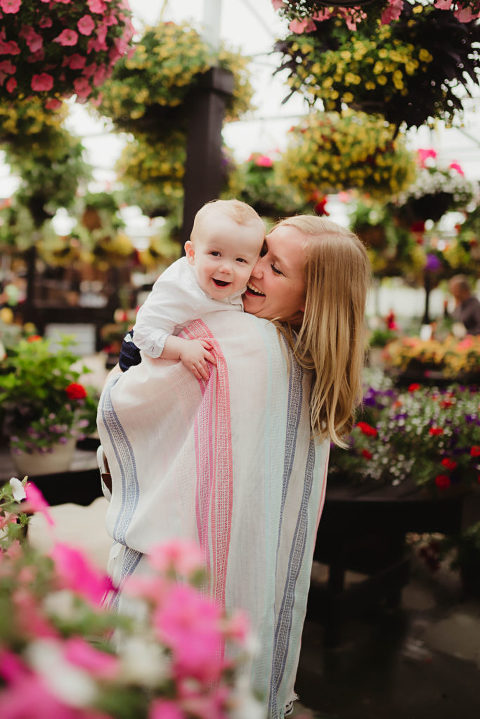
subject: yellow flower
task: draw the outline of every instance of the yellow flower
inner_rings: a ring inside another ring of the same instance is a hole
[[[347,92],[343,94],[342,99],[344,102],[349,103],[353,101],[354,97],[351,92]]]
[[[383,86],[387,84],[387,77],[384,75],[379,75],[377,79],[378,84]]]
[[[374,83],[371,81],[367,81],[365,84],[365,88],[368,90],[374,90],[376,87],[375,83]]]
[[[378,74],[382,72],[384,67],[382,62],[377,61],[374,66],[373,70],[374,74],[378,75]]]
[[[419,55],[420,60],[421,60],[428,63],[432,61],[433,57],[426,49],[422,48],[419,52],[418,57]]]
[[[326,88],[330,88],[332,86],[333,82],[333,78],[332,77],[328,77],[324,79],[322,83],[322,86]]]

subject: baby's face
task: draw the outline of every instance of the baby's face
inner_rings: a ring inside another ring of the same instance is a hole
[[[207,222],[197,234],[194,242],[188,241],[185,245],[186,255],[190,264],[194,266],[199,286],[213,299],[222,300],[243,291],[258,257],[264,238],[258,223],[239,225],[229,217],[218,213]]]

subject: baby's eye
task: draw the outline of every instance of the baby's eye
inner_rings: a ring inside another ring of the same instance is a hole
[[[247,260],[243,258],[239,257],[235,259],[237,260],[235,261],[243,263],[247,263]]]
[[[218,251],[210,251],[210,254],[215,257],[220,256],[220,252]]]
[[[271,267],[272,271],[276,274],[281,275],[283,274],[272,262]]]

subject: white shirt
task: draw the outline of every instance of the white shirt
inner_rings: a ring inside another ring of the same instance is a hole
[[[161,357],[167,337],[177,334],[191,321],[215,312],[228,310],[243,311],[243,305],[240,292],[224,300],[217,300],[210,297],[200,288],[193,268],[188,262],[186,257],[182,257],[167,268],[156,281],[149,295],[137,314],[133,340],[136,346],[153,358]]]

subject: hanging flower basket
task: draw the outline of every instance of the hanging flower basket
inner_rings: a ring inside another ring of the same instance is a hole
[[[395,137],[395,128],[378,118],[361,113],[349,112],[343,115],[336,113],[312,113],[299,125],[291,129],[289,143],[279,162],[279,172],[285,182],[290,182],[307,195],[316,191],[332,193],[353,188],[368,192],[377,198],[388,197],[409,186],[415,177],[415,164],[412,156],[406,149],[401,137]]]
[[[408,11],[409,3],[402,0],[272,0],[273,7],[284,17],[290,21],[290,29],[294,32],[302,33],[312,30],[316,24],[332,18],[341,18],[350,28],[355,29],[357,25],[361,23],[375,25],[379,22],[383,24],[388,24],[399,19],[403,13]],[[468,23],[480,16],[480,9],[477,0],[434,0],[432,4],[436,8],[446,11],[454,15],[461,22]]]
[[[166,133],[185,126],[189,106],[184,104],[188,94],[196,85],[200,77],[212,67],[217,65],[233,72],[234,78],[233,96],[227,107],[227,120],[237,119],[250,108],[253,91],[249,78],[247,58],[222,47],[218,54],[214,54],[195,29],[188,25],[165,22],[147,30],[143,36],[136,44],[133,54],[119,62],[111,78],[102,86],[102,100],[98,108],[100,113],[110,118],[118,128],[136,133],[144,133],[161,138]]]
[[[29,95],[38,96],[51,107],[53,101],[75,95],[79,101],[96,96],[100,87],[118,61],[126,52],[133,33],[129,8],[125,0],[23,0],[0,0],[1,21],[0,42],[0,100],[5,101],[15,101]]]
[[[185,171],[186,153],[186,134],[180,131],[176,131],[164,136],[161,140],[153,141],[139,135],[125,147],[116,166],[119,182],[125,187],[125,199],[132,205],[138,205],[146,215],[151,217],[175,214],[180,221],[183,195],[183,179]]]
[[[304,211],[311,210],[312,205],[308,203],[306,197],[296,188],[291,185],[282,182],[277,172],[278,157],[255,152],[249,157],[247,161],[237,166],[229,180],[229,190],[230,196],[234,196],[250,205],[262,216],[278,219],[289,215],[298,214]]]
[[[275,48],[283,56],[277,72],[288,71],[288,82],[292,93],[299,92],[312,104],[319,100],[327,111],[340,111],[344,105],[363,112],[383,115],[389,122],[398,126],[404,123],[406,127],[419,126],[435,118],[451,122],[462,109],[462,100],[458,92],[459,87],[464,89],[464,94],[470,95],[472,84],[478,85],[480,62],[477,47],[480,37],[480,27],[474,23],[464,24],[450,14],[433,7],[406,3],[407,7],[400,20],[390,25],[379,26],[373,33],[363,26],[355,31],[347,28],[339,19],[316,23],[313,31],[303,35],[292,35],[276,43]]]
[[[435,222],[439,221],[443,215],[450,211],[467,209],[470,203],[479,196],[479,188],[478,183],[467,180],[461,167],[458,163],[451,163],[447,166],[442,166],[436,162],[436,152],[432,149],[421,150],[417,151],[417,159],[419,167],[415,182],[405,191],[399,194],[395,199],[396,211],[399,218],[409,225],[429,219]]]

